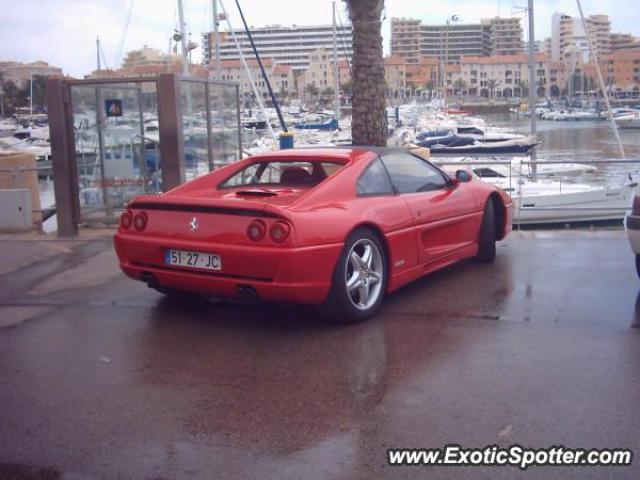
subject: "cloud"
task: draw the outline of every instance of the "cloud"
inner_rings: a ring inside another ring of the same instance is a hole
[[[0,42],[3,46],[0,60],[32,61],[41,59],[63,68],[66,73],[80,77],[96,68],[95,36],[100,36],[108,67],[116,66],[123,41],[123,53],[147,44],[167,52],[170,37],[177,26],[177,4],[174,0],[0,0],[3,14]],[[386,51],[389,43],[389,19],[394,16],[419,18],[425,23],[442,23],[455,12],[465,22],[476,22],[485,17],[516,14],[523,18],[522,25],[526,32],[526,19],[516,5],[524,5],[527,0],[493,0],[467,1],[453,0],[442,2],[419,0],[387,0],[383,33]],[[329,24],[332,17],[330,0],[239,0],[250,26],[305,24]],[[612,30],[638,34],[640,30],[635,2],[628,0],[583,0],[584,14],[606,13],[612,18]],[[187,31],[192,34],[192,41],[201,42],[201,33],[211,28],[211,0],[184,0]],[[535,0],[536,38],[541,39],[550,34],[550,16],[556,10],[578,16],[576,2],[568,0]],[[241,26],[234,0],[223,0],[235,27]],[[337,4],[343,22],[348,18],[343,1],[337,0]],[[133,1],[133,9],[125,37],[125,24]],[[200,48],[194,52],[193,61],[200,61]]]

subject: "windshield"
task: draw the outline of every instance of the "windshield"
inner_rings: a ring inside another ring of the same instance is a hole
[[[248,165],[220,184],[218,188],[228,188],[245,186],[276,185],[291,187],[313,187],[332,175],[342,168],[344,164],[336,162],[288,161],[263,161]]]

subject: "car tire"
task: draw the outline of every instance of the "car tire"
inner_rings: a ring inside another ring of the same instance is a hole
[[[493,200],[489,199],[485,206],[479,234],[478,247],[478,252],[475,258],[476,262],[489,263],[494,261],[496,254],[496,243],[495,220],[495,213]]]
[[[378,235],[370,229],[360,227],[349,236],[335,266],[329,294],[323,306],[324,313],[333,320],[345,323],[350,323],[363,321],[371,317],[379,308],[385,293],[387,281],[387,263],[386,252]]]
[[[640,254],[637,254],[636,257],[636,268],[638,276],[640,277]]]

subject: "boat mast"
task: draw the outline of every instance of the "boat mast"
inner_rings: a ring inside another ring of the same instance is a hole
[[[261,94],[259,93],[257,89],[243,53],[241,45],[232,27],[226,10],[224,6],[223,0],[219,0],[223,16],[226,21],[228,30],[232,37],[237,48],[239,55],[242,64],[252,89],[260,110],[266,119],[267,127],[271,137],[276,137],[272,126],[270,122],[263,103]]]
[[[534,43],[535,39],[534,26],[533,0],[528,0],[528,6],[527,10],[528,18],[528,30],[529,42],[528,46],[529,76],[529,103],[531,131],[530,133],[533,140],[535,142],[537,134],[536,121],[536,105],[537,101],[535,61],[534,54]],[[530,154],[532,165],[532,175],[535,180],[537,172],[537,167],[536,163],[537,157],[536,145],[534,144]]]
[[[96,53],[97,63],[97,67],[98,73],[101,69],[100,54],[100,43],[99,36],[97,36],[96,39]]]
[[[617,125],[613,116],[609,98],[605,86],[598,60],[597,53],[593,46],[590,33],[589,33],[581,5],[580,0],[576,0],[585,34],[586,35],[590,53],[592,56],[595,65],[599,83],[602,90],[608,115],[611,122],[614,133],[620,152],[622,159],[626,158],[624,147],[618,131]]]
[[[337,45],[337,36],[336,13],[336,5],[334,0],[333,3],[332,11],[333,15],[333,61],[334,93],[335,97],[334,102],[334,110],[336,121],[339,122],[340,116],[340,107],[339,84],[338,68]]]
[[[214,64],[215,78],[220,80],[220,49],[219,34],[218,23],[217,4],[217,0],[212,0],[213,31],[214,35],[215,51]]]
[[[33,123],[33,70],[31,70],[30,75],[30,121],[32,125]]]
[[[247,35],[260,69],[269,94],[278,117],[279,121],[284,132],[288,132],[280,107],[278,102],[275,96],[268,76],[265,70],[254,42],[253,37],[249,28],[238,0],[235,1],[237,7]]]

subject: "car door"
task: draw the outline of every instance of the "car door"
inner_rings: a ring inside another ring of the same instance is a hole
[[[388,171],[395,188],[406,202],[413,216],[415,236],[420,263],[431,263],[477,241],[478,230],[479,226],[474,198],[466,189],[464,184],[453,185],[443,172],[423,159],[405,152],[394,152],[381,156]]]

